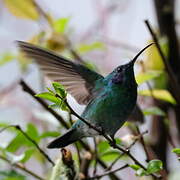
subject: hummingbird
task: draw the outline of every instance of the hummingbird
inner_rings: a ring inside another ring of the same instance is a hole
[[[100,130],[113,139],[117,130],[121,127],[131,114],[136,105],[137,95],[137,84],[135,79],[134,70],[134,65],[140,54],[154,43],[149,44],[138,53],[132,60],[125,64],[121,65],[116,68],[109,74],[105,77],[90,69],[81,64],[75,63],[50,51],[29,43],[20,41],[17,41],[19,47],[21,51],[25,53],[28,57],[33,58],[39,66],[43,73],[48,76],[52,80],[61,83],[65,87],[66,91],[70,94],[76,99],[79,104],[85,104],[87,105],[81,116],[84,119],[89,123]],[[79,140],[85,137],[93,137],[101,134],[97,131],[79,119],[72,126],[65,134],[59,137],[50,143],[47,147],[50,148],[62,148]]]

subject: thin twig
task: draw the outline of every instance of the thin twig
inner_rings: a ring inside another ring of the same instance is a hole
[[[93,177],[87,178],[89,180],[96,179],[109,175],[109,174],[117,172],[126,168],[130,165],[127,164],[117,169],[105,172],[99,175],[97,175]]]
[[[95,149],[94,154],[95,164],[94,165],[93,176],[97,175],[96,174],[97,168],[97,156],[98,158],[97,149],[97,144],[95,136],[93,139],[94,141],[94,151]]]
[[[107,171],[111,170],[113,166],[117,163],[120,158],[126,154],[123,153],[119,155],[110,165],[106,170]]]
[[[106,170],[106,171],[112,169],[112,168],[121,157],[125,155],[125,153],[123,153],[119,155],[110,165]],[[142,136],[148,132],[149,131],[144,131],[144,132],[140,134],[139,132],[139,137],[135,139],[133,143],[127,148],[126,149],[126,150],[130,150],[133,145],[142,137],[144,137]]]
[[[0,129],[0,133],[7,129],[7,128],[11,128],[11,127],[15,128],[23,134],[26,139],[27,139],[35,145],[35,146],[44,157],[54,166],[55,164],[54,163],[50,158],[39,146],[36,142],[36,141],[31,138],[27,133],[23,131],[19,125],[12,125],[8,126],[4,128],[1,130]]]
[[[31,88],[22,80],[21,79],[20,84],[25,92],[26,92],[30,95],[38,102],[49,112],[55,117],[64,128],[69,129],[69,125],[63,120],[61,116],[52,109],[48,107],[48,104],[43,100],[39,98],[35,97],[35,96],[37,93]],[[93,152],[89,146],[89,145],[85,143],[81,140],[79,140],[79,141],[84,148],[84,149],[88,151],[92,154],[93,154]],[[107,168],[107,166],[99,157],[97,160],[100,165],[105,169]],[[111,177],[117,180],[118,180],[118,177],[116,175],[112,174],[111,173]]]
[[[160,47],[158,39],[151,26],[148,20],[145,20],[145,23],[149,31],[152,36],[153,39],[156,44],[156,46],[162,59],[165,66],[165,68],[169,76],[168,76],[170,80],[169,82],[171,85],[171,87],[173,91],[173,95],[176,100],[178,103],[179,105],[180,103],[180,94],[176,92],[179,92],[180,88],[176,78],[167,60],[162,51],[161,47]]]
[[[143,147],[144,151],[146,155],[146,162],[150,161],[151,160],[146,146],[145,144],[144,137],[142,136],[140,136],[140,141]],[[139,134],[141,134],[140,130],[138,126],[136,126],[137,132]]]
[[[139,130],[137,137],[134,141],[133,143],[132,141],[132,145],[131,143],[127,149],[128,150],[130,150],[133,145],[134,147],[134,144],[138,141],[142,139],[140,138],[144,137],[142,136],[148,133],[147,129],[146,131],[145,131],[141,133],[140,132]]]
[[[9,164],[27,173],[37,179],[41,180],[45,180],[45,179],[36,174],[25,167],[23,164],[17,163],[12,164],[10,160],[7,159],[1,155],[0,154],[0,159],[4,160],[5,161]]]
[[[66,99],[65,102],[71,113],[72,114],[75,116],[91,128],[98,132],[101,135],[107,140],[109,141],[110,146],[114,148],[114,149],[118,149],[119,151],[124,153],[128,156],[129,156],[130,159],[134,161],[134,163],[138,165],[145,170],[147,170],[145,166],[142,164],[131,154],[129,148],[128,150],[126,149],[121,148],[118,144],[106,134],[101,130],[88,122],[83,118],[76,113],[71,107],[68,103]],[[62,98],[57,94],[56,93],[56,97],[61,99],[62,101]],[[151,174],[154,178],[160,178],[156,176],[157,175]]]

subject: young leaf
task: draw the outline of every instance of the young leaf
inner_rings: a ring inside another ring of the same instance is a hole
[[[26,132],[28,136],[34,140],[34,141],[38,142],[39,138],[38,140],[39,134],[37,127],[33,124],[32,123],[28,123]],[[32,146],[32,141],[31,143],[28,139],[27,143],[28,142],[27,144],[30,146]],[[34,147],[34,144],[33,145]]]
[[[97,50],[104,50],[105,49],[105,45],[101,42],[94,42],[90,44],[81,44],[77,49],[77,51],[81,53],[82,54],[84,54],[90,51]]]
[[[67,28],[68,24],[70,20],[70,17],[66,17],[68,18],[61,18],[55,21],[53,25],[54,28],[56,32],[60,33],[64,33]]]
[[[23,136],[21,132],[18,132],[16,136],[14,137],[16,138],[13,138],[6,149],[7,151],[11,152],[15,152],[21,147],[25,146],[27,142],[27,139]]]
[[[53,93],[48,92],[44,92],[36,95],[34,96],[45,99],[50,101],[54,103],[57,103],[58,101],[57,97],[54,97],[56,96],[51,94]]]
[[[153,89],[152,91],[148,90],[142,90],[138,92],[140,95],[147,96],[152,96],[153,93],[153,97],[154,97],[161,100],[168,102],[172,104],[176,104],[176,102],[172,95],[169,93],[169,91],[161,89]]]
[[[14,16],[26,19],[37,20],[38,20],[39,16],[39,14],[37,10],[35,5],[32,0],[5,0],[4,2],[6,6],[9,10]]]
[[[130,167],[136,171],[141,168],[139,165],[133,164],[128,166]]]
[[[65,102],[62,101],[61,104],[60,109],[61,107],[61,110],[69,112],[70,111]]]
[[[153,79],[159,77],[162,73],[162,71],[148,71],[150,72],[141,73],[136,76],[136,81],[138,85],[139,85],[145,82]]]
[[[145,176],[150,175],[143,169],[141,168],[137,170],[136,173],[137,176]]]
[[[171,150],[173,151],[171,152],[178,154],[176,155],[180,155],[180,148],[175,148]]]
[[[41,139],[49,137],[55,137],[60,136],[60,133],[56,131],[50,131],[42,133],[39,137],[39,139]]]
[[[8,52],[7,52],[3,54],[2,54],[0,58],[0,66],[1,66],[11,61],[15,58],[15,56]]]
[[[156,46],[151,46],[151,48],[149,48],[149,50],[145,52],[146,54],[146,59],[144,65],[145,65],[145,69],[152,70],[164,70],[164,64],[162,59]],[[159,38],[160,45],[164,55],[167,56],[168,54],[169,49],[168,48],[168,43],[167,39],[163,38]]]
[[[119,152],[114,150],[109,150],[111,151],[108,151],[102,154],[101,157],[102,160],[107,162],[111,162],[114,161],[118,156],[119,158],[120,153]]]
[[[134,164],[128,166],[130,167],[136,171],[136,175],[139,176],[144,176],[149,175],[148,172],[147,172],[138,165]]]
[[[31,157],[31,156],[35,154],[33,153],[37,150],[34,148],[29,148],[24,152],[24,156],[20,162],[24,163],[28,161]]]
[[[63,86],[60,84],[56,82],[53,82],[52,84],[54,88],[54,89],[59,96],[63,99],[65,99],[67,95],[67,94]]]
[[[107,151],[110,147],[109,143],[106,141],[100,141],[102,142],[98,143],[98,148],[97,146],[98,150],[98,153],[101,154]]]
[[[144,115],[152,115],[165,116],[166,115],[165,112],[160,109],[161,108],[155,107],[150,107],[143,110],[143,112]]]
[[[163,169],[163,165],[162,161],[154,159],[155,160],[151,160],[148,164],[147,168],[147,172],[150,174],[155,173]]]

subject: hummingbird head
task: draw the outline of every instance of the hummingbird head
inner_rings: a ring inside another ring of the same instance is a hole
[[[148,45],[144,48],[129,62],[123,65],[118,66],[113,72],[112,83],[114,84],[125,85],[129,85],[136,84],[135,78],[134,75],[134,65],[137,59],[142,52],[153,44],[155,43],[152,43]]]

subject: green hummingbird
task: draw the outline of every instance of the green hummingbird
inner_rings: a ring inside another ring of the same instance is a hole
[[[110,74],[105,77],[95,72],[80,64],[75,63],[68,60],[52,52],[26,42],[18,41],[18,45],[23,52],[29,57],[34,59],[40,67],[40,68],[48,77],[54,81],[59,82],[64,86],[68,93],[69,93],[76,99],[79,104],[85,104],[87,105],[81,117],[94,126],[102,131],[113,139],[116,132],[124,123],[132,112],[135,107],[137,98],[137,84],[135,80],[134,71],[134,66],[135,62],[140,54],[146,49],[154,43],[150,44],[144,48],[129,62],[127,64],[121,65],[114,69]],[[72,126],[65,134],[51,142],[48,146],[48,148],[60,148],[64,147],[81,139],[85,137],[93,137],[99,135],[97,131],[90,127],[81,120],[77,120]]]

